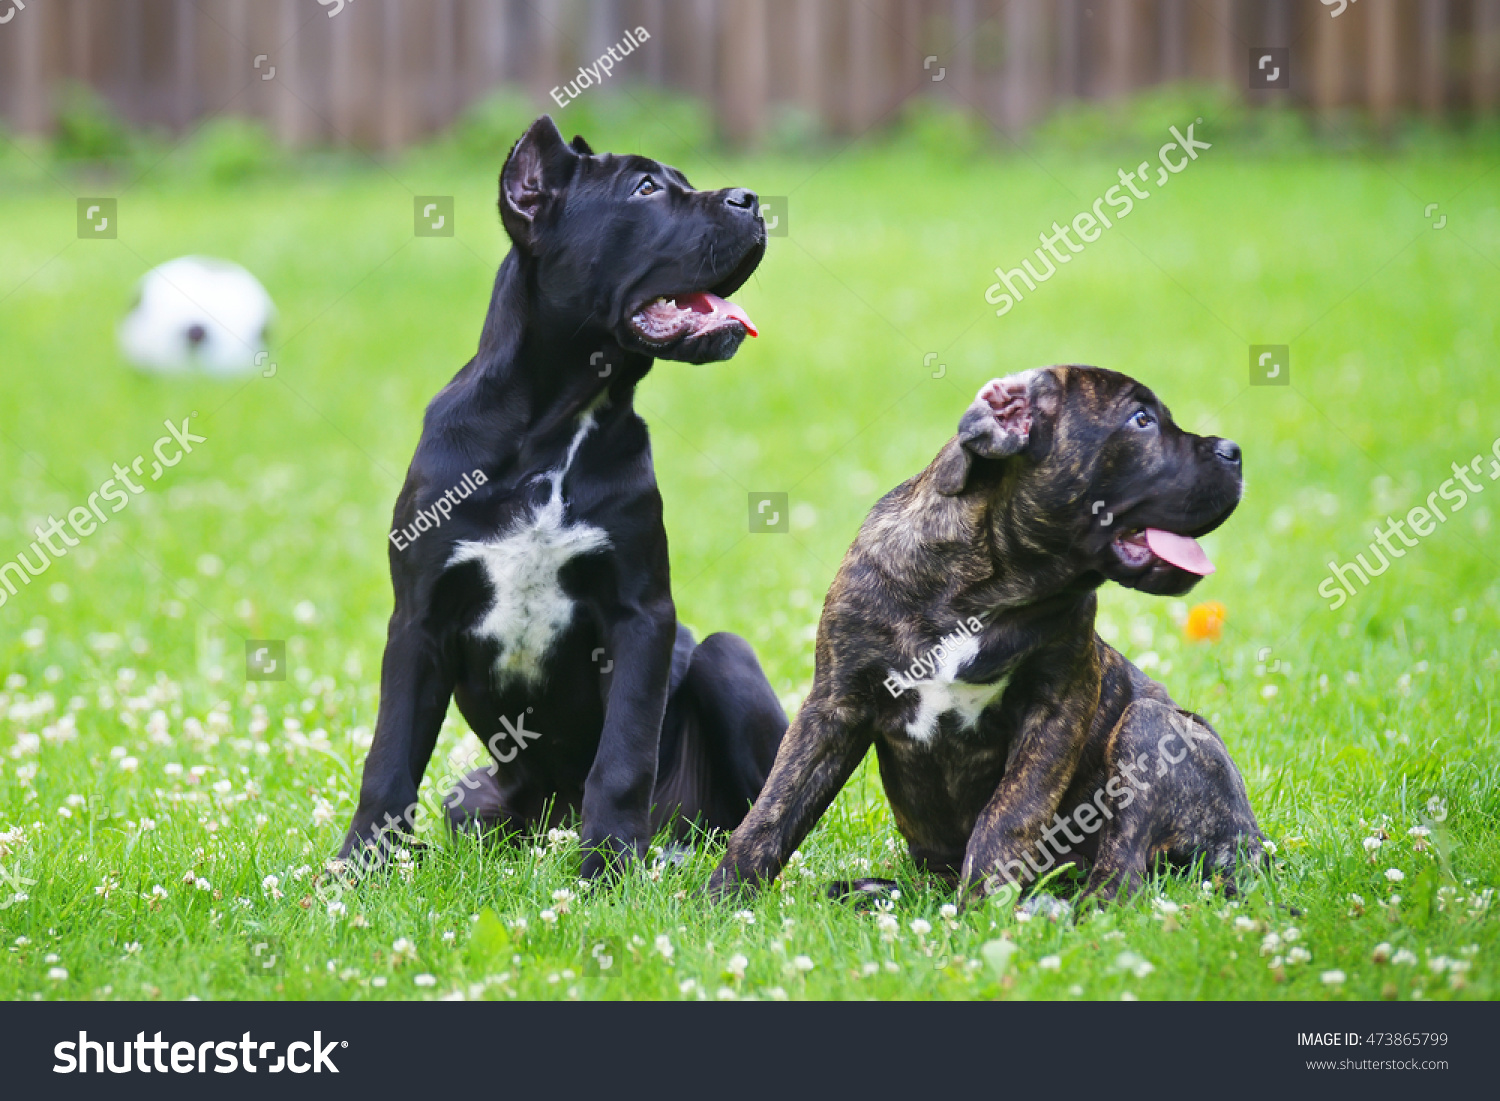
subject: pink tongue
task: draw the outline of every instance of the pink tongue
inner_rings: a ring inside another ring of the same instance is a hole
[[[720,313],[740,322],[752,338],[758,336],[758,331],[746,312],[739,306],[716,295],[704,292],[677,296],[676,303],[679,308],[688,309],[698,313]]]
[[[1144,532],[1149,547],[1156,556],[1178,568],[1202,576],[1206,576],[1215,572],[1215,568],[1197,542],[1189,537],[1149,527]]]

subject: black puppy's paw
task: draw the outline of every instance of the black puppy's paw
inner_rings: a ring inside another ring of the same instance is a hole
[[[580,876],[586,880],[611,879],[618,875],[632,862],[643,858],[646,854],[646,843],[642,841],[632,841],[613,834],[587,836],[580,842],[583,858]]]

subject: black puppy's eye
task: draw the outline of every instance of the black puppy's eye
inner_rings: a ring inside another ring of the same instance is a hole
[[[662,189],[651,177],[648,176],[643,178],[634,190],[633,194],[639,196],[648,196]]]
[[[1139,429],[1147,429],[1151,427],[1156,423],[1156,419],[1152,413],[1145,409],[1141,409],[1136,411],[1129,421],[1131,425]]]

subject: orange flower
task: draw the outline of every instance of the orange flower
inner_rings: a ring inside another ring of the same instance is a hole
[[[1215,600],[1193,606],[1189,611],[1184,627],[1185,637],[1190,641],[1196,642],[1207,641],[1216,642],[1220,640],[1223,626],[1227,613],[1223,604]]]

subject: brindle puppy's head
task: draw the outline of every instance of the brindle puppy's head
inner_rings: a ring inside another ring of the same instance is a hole
[[[1231,515],[1243,492],[1240,448],[1230,440],[1192,434],[1176,426],[1169,411],[1147,387],[1122,374],[1094,367],[1062,366],[1028,371],[986,383],[960,421],[958,432],[931,467],[936,490],[948,496],[976,497],[987,510],[995,542],[1025,556],[1066,562],[1070,578],[1112,581],[1150,593],[1180,596],[1214,568],[1193,539],[1215,529]]]
[[[504,226],[525,263],[530,263],[539,305],[551,322],[570,331],[600,328],[626,349],[650,356],[700,363],[728,359],[755,329],[744,311],[724,299],[747,280],[764,255],[766,236],[756,193],[740,188],[697,192],[677,169],[636,155],[595,154],[580,136],[567,145],[550,117],[544,115],[514,146],[501,173],[499,206]]]

